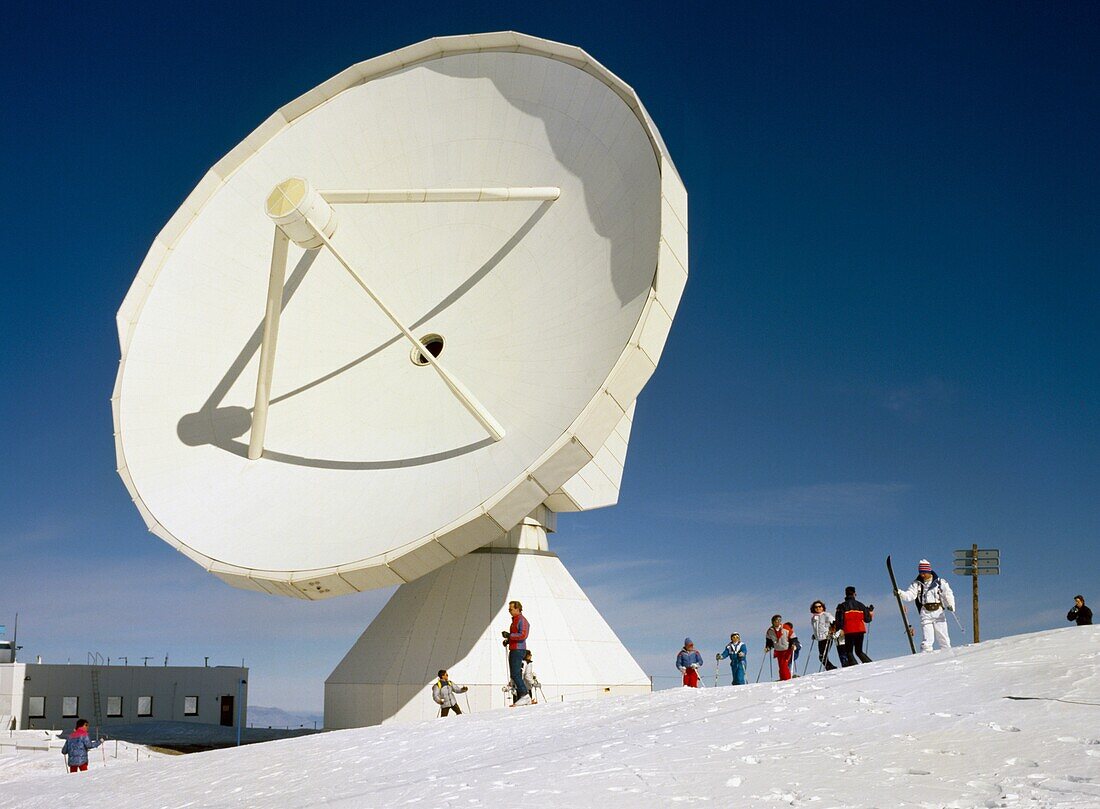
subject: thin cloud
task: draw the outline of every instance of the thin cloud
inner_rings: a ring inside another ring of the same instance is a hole
[[[756,526],[835,526],[867,523],[897,516],[901,497],[912,488],[908,483],[840,483],[801,486],[730,493],[713,499],[710,504],[693,512],[694,518],[727,525]]]

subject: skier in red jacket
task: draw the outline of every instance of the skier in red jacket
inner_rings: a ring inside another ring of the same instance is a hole
[[[838,605],[835,613],[836,629],[843,631],[843,641],[838,640],[838,651],[845,647],[841,653],[842,665],[847,666],[873,662],[871,658],[863,651],[863,646],[868,624],[873,620],[873,605],[869,607],[856,599],[856,590],[852,585],[845,588],[845,600]]]

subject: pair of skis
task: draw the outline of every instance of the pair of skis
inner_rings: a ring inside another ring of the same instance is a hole
[[[898,592],[899,590],[894,572],[892,566],[891,556],[887,555],[886,564],[890,578],[893,592],[895,596],[906,630],[906,635],[912,654],[916,654],[916,650],[914,640],[914,631],[908,620],[907,613],[903,602]]]

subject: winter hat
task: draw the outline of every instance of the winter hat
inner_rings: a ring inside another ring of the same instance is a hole
[[[926,559],[921,559],[918,565],[918,573],[932,573],[932,567],[930,562]]]
[[[688,637],[684,639],[684,646],[693,645],[693,640],[689,637]]]

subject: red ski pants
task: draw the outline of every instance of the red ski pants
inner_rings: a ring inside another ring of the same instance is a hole
[[[788,649],[786,650],[775,650],[774,655],[778,665],[780,682],[791,679],[791,671],[790,664],[793,650]]]
[[[85,763],[81,765],[69,765],[69,773],[75,773],[79,771],[88,771],[88,765],[89,764]]]
[[[683,685],[688,687],[697,688],[699,680],[698,671],[692,667],[685,670],[683,677]]]

